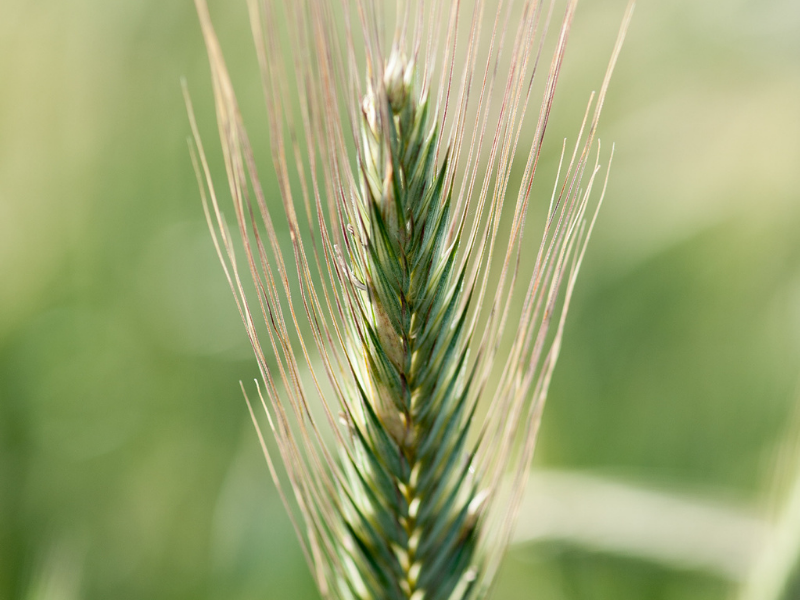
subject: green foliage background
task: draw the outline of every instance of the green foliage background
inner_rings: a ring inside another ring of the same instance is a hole
[[[178,81],[186,76],[223,192],[208,69],[193,5],[189,0],[4,0],[0,6],[0,598],[313,599],[316,594],[262,458],[236,381],[253,379],[257,370],[207,233],[186,145],[189,130]],[[640,1],[601,123],[601,138],[618,144],[609,192],[577,291],[537,453],[541,466],[598,471],[705,493],[709,490],[752,503],[765,503],[778,444],[787,433],[797,394],[800,338],[800,5],[794,0]],[[498,599],[713,599],[730,597],[728,585],[701,573],[671,571],[634,559],[621,559],[569,548],[533,547],[511,551],[499,583]],[[571,136],[589,93],[598,86],[625,3],[617,0],[584,0],[578,10],[541,178],[553,169],[560,137]],[[244,2],[210,3],[266,182],[271,185],[265,116]]]

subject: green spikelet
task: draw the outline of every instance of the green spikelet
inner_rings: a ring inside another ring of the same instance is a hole
[[[354,518],[348,525],[362,558],[357,563],[372,598],[446,600],[469,568],[475,547],[474,531],[479,513],[478,490],[463,473],[470,463],[463,449],[470,421],[464,376],[466,348],[465,323],[466,307],[462,302],[463,276],[453,271],[458,243],[446,244],[453,188],[446,180],[447,160],[438,167],[434,160],[438,129],[429,123],[427,98],[418,99],[413,88],[413,67],[397,50],[390,55],[384,75],[385,96],[369,90],[363,100],[360,132],[364,154],[360,158],[363,244],[353,243],[354,277],[364,282],[363,313],[356,315],[362,325],[353,323],[369,379],[362,398],[354,398],[351,411],[361,416],[353,425],[356,450],[349,483],[352,489],[360,489]]]
[[[278,224],[257,173],[257,165],[204,0],[195,0],[210,60],[217,118],[235,221],[246,259],[242,261],[217,197],[191,105],[187,100],[194,141],[191,149],[209,228],[260,368],[259,396],[263,417],[247,401],[272,477],[291,519],[322,597],[333,600],[475,600],[486,596],[509,539],[527,475],[572,292],[606,184],[592,216],[587,209],[600,164],[591,161],[600,111],[630,15],[628,10],[599,94],[591,99],[566,169],[562,161],[538,242],[522,244],[532,186],[577,1],[568,0],[547,74],[534,137],[517,191],[508,187],[528,101],[551,14],[537,0],[524,0],[513,44],[503,44],[506,31],[497,13],[486,58],[477,56],[485,7],[482,0],[475,3],[458,92],[453,88],[461,2],[399,2],[397,31],[387,58],[382,52],[379,1],[359,0],[354,11],[361,24],[366,59],[359,63],[348,4],[327,0],[298,0],[290,6],[268,0],[247,0],[268,110],[270,146],[284,214]],[[503,48],[512,48],[499,111],[488,109]],[[280,60],[284,32],[296,46],[292,61]],[[288,230],[292,256],[288,261],[277,232],[281,224]],[[265,420],[281,461],[274,460],[264,436]],[[254,282],[255,294],[247,294],[242,272]],[[276,5],[288,8],[283,20],[275,16]],[[433,72],[441,74],[438,90],[432,87]],[[297,102],[288,98],[293,81]]]

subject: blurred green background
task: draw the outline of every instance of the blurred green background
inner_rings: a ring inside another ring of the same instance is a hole
[[[0,599],[314,599],[316,593],[266,469],[237,382],[254,378],[256,367],[205,226],[186,142],[189,129],[178,81],[186,76],[221,191],[226,191],[216,137],[208,68],[193,5],[189,0],[3,0],[0,4]],[[777,449],[792,427],[800,362],[800,4],[795,0],[644,1],[639,3],[601,122],[600,138],[618,144],[609,190],[576,294],[535,460],[542,467],[588,471],[768,508]],[[550,543],[517,547],[507,557],[495,598],[712,600],[731,597],[734,587],[709,574]],[[625,4],[620,0],[582,0],[552,121],[550,163],[580,117],[589,91],[598,87]],[[210,3],[267,185],[271,185],[263,103],[244,1]]]

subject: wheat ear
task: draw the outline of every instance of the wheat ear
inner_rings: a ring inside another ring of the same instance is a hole
[[[570,160],[560,169],[537,250],[522,242],[530,195],[576,3],[568,1],[544,85],[544,94],[519,190],[509,190],[511,170],[546,33],[554,11],[553,3],[524,2],[515,35],[509,26],[512,7],[501,2],[493,19],[487,19],[484,1],[475,0],[466,30],[461,2],[399,3],[393,39],[385,57],[380,3],[313,0],[286,5],[281,19],[270,1],[248,3],[267,103],[272,154],[291,242],[292,261],[286,261],[219,46],[204,0],[196,0],[211,65],[219,129],[235,217],[255,295],[246,294],[232,237],[219,204],[187,94],[194,141],[191,147],[209,227],[261,370],[260,401],[285,471],[274,463],[252,405],[247,401],[271,472],[295,526],[321,594],[324,598],[426,600],[484,597],[508,539],[525,480],[576,277],[596,215],[587,211],[600,160],[589,162],[600,111],[632,8],[628,9],[600,93],[591,99]],[[499,112],[490,109],[497,79],[503,87]],[[292,41],[292,60],[281,60],[284,35]],[[501,56],[511,60],[505,83],[498,75]],[[359,59],[354,30],[360,30],[366,58]],[[456,55],[463,55],[463,69],[456,73]],[[487,22],[493,23],[487,37],[480,34]]]

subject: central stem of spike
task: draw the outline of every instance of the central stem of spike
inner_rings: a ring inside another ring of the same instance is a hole
[[[373,386],[372,398],[382,423],[395,443],[406,472],[393,478],[404,505],[396,517],[404,535],[392,548],[400,569],[398,584],[404,598],[419,600],[425,595],[417,586],[421,567],[416,555],[422,532],[417,526],[417,518],[422,498],[418,495],[417,482],[422,466],[416,454],[417,431],[414,415],[417,386],[414,375],[419,366],[414,364],[416,340],[411,327],[424,318],[408,300],[413,278],[420,276],[412,269],[418,257],[415,246],[409,242],[415,238],[416,229],[424,224],[414,220],[413,213],[430,184],[425,173],[419,173],[414,197],[409,192],[409,172],[412,162],[418,160],[423,147],[409,148],[414,132],[418,137],[425,133],[424,114],[420,115],[410,92],[410,77],[414,68],[400,55],[393,51],[386,66],[384,81],[385,96],[382,102],[377,99],[382,95],[369,91],[363,103],[365,120],[368,128],[365,146],[368,150],[365,177],[373,212],[369,237],[377,251],[373,271],[368,274],[372,319],[380,352],[384,353],[389,364],[377,369],[370,369]],[[394,369],[398,380],[395,386],[387,385],[385,373]]]
[[[466,585],[475,543],[476,512],[473,501],[477,494],[468,474],[469,461],[464,448],[470,417],[467,413],[467,386],[463,381],[466,369],[465,310],[460,297],[463,273],[453,271],[457,244],[448,240],[451,193],[446,181],[447,163],[436,165],[439,123],[429,118],[426,98],[417,99],[413,92],[413,64],[395,49],[387,62],[382,84],[377,91],[371,83],[362,102],[361,152],[362,202],[359,227],[366,242],[363,254],[353,261],[366,286],[364,306],[367,325],[359,337],[363,345],[367,400],[376,418],[363,442],[365,452],[376,458],[364,463],[364,520],[351,524],[357,542],[370,566],[362,576],[368,591],[365,598],[427,600],[448,599],[457,585]],[[381,489],[393,498],[380,497],[372,491]]]

